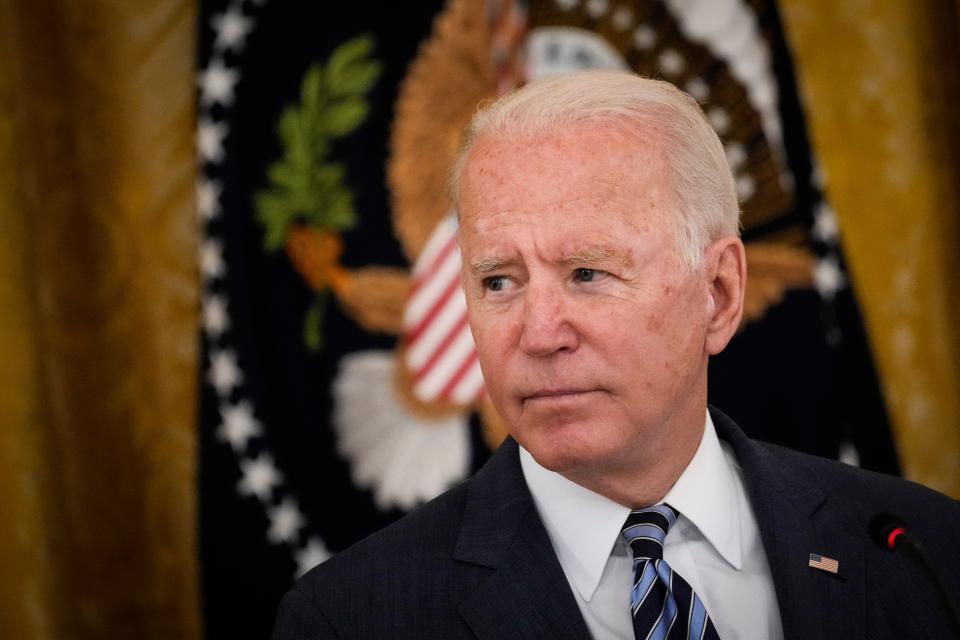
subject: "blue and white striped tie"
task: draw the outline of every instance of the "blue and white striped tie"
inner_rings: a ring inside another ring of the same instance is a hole
[[[720,640],[702,601],[683,578],[672,570],[663,557],[663,544],[669,528],[675,524],[678,514],[668,505],[662,504],[631,512],[621,533],[632,553],[635,578],[631,598],[631,603],[635,636],[636,640]]]

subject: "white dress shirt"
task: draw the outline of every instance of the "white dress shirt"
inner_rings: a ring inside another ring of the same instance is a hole
[[[681,513],[665,539],[664,556],[669,565],[688,582],[702,600],[722,640],[782,640],[783,632],[774,586],[753,510],[747,497],[740,467],[728,445],[720,442],[708,412],[702,439],[692,460],[663,500]],[[522,446],[519,455],[525,479],[590,633],[598,640],[634,638],[630,606],[630,590],[634,580],[631,557],[619,532],[631,510],[540,466]]]

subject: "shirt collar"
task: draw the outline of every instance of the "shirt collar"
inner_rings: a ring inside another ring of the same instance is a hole
[[[703,438],[692,460],[662,501],[680,511],[682,524],[684,518],[692,523],[722,557],[737,571],[742,568],[741,530],[741,508],[737,490],[737,480],[732,465],[737,464],[731,453],[729,459],[722,448],[711,418],[708,411]]]
[[[598,586],[608,559],[616,543],[630,509],[585,488],[539,465],[528,451],[520,446],[520,461],[524,476],[545,527],[567,575],[585,601],[591,600]],[[681,513],[679,527],[686,518],[735,569],[741,569],[740,523],[739,504],[736,497],[733,473],[721,447],[711,418],[707,412],[703,437],[691,461],[663,500]]]

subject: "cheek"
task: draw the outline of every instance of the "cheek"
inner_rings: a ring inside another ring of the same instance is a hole
[[[689,378],[698,374],[703,365],[705,354],[705,329],[704,308],[694,296],[678,296],[670,301],[660,318],[656,323],[656,335],[662,349],[658,361],[663,373],[664,378],[670,387],[683,387]]]
[[[519,376],[523,375],[523,368],[518,360],[518,339],[519,331],[517,323],[510,313],[505,313],[502,309],[495,312],[486,312],[480,309],[474,309],[470,315],[471,326],[487,393],[500,414],[509,420],[516,419],[519,411],[515,391]]]
[[[619,365],[641,389],[651,391],[657,388],[671,389],[692,370],[697,368],[702,355],[702,319],[689,297],[676,295],[676,289],[669,289],[660,297],[650,303],[595,316],[597,321],[592,330],[594,337],[604,344],[608,364],[616,369]]]
[[[497,372],[502,372],[507,357],[511,351],[511,330],[509,319],[502,314],[491,313],[480,308],[475,307],[470,309],[469,320],[473,337],[481,365],[484,370],[485,377],[495,376]]]

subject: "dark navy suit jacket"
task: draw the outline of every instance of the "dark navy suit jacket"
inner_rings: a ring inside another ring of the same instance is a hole
[[[389,638],[586,639],[590,636],[525,483],[519,463],[517,444],[509,438],[474,477],[307,573],[282,600],[274,633],[274,640],[329,638],[385,639]],[[951,638],[949,623],[929,580],[911,560],[878,547],[868,536],[869,520],[881,510],[902,516],[939,566],[955,594],[960,590],[960,503],[922,486],[748,439],[728,417],[711,408],[719,437],[730,444],[739,462],[767,553],[786,639]],[[840,561],[837,575],[807,567],[810,552]],[[750,625],[751,611],[744,610],[744,625]]]

